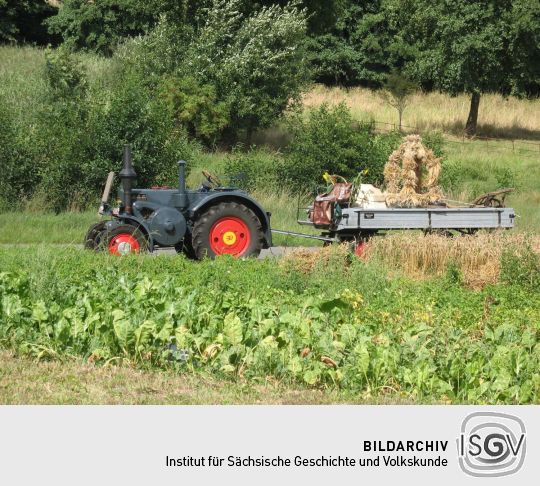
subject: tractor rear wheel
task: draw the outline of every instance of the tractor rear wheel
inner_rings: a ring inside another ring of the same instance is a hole
[[[192,234],[192,245],[196,258],[200,260],[205,257],[212,258],[216,256],[228,254],[237,257],[257,257],[262,249],[264,236],[260,219],[247,207],[237,202],[224,202],[211,207],[201,214],[194,224]]]
[[[121,256],[143,252],[148,248],[148,242],[146,237],[138,227],[128,224],[123,224],[106,233],[102,240],[103,245],[109,254]]]

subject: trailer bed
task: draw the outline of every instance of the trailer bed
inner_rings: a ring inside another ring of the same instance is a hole
[[[515,213],[512,208],[473,207],[469,208],[462,207],[458,208],[389,208],[373,209],[352,207],[343,209],[341,217],[336,221],[332,229],[336,232],[392,230],[419,229],[423,230],[440,229],[457,230],[511,228],[514,226]]]
[[[330,243],[345,241],[359,241],[369,239],[380,231],[397,230],[421,230],[425,232],[437,231],[446,232],[456,231],[466,234],[470,234],[482,229],[509,229],[514,227],[515,213],[512,208],[498,207],[472,207],[388,208],[372,208],[350,207],[342,208],[340,216],[333,215],[333,223],[329,225],[316,225],[310,220],[297,220],[299,224],[312,226],[323,231],[321,236],[310,235],[288,231],[271,229],[273,233],[320,240]],[[311,208],[304,208],[299,207],[297,212],[313,210]]]

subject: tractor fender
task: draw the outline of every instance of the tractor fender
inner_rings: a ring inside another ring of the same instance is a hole
[[[147,225],[136,218],[130,215],[124,214],[120,214],[117,218],[107,221],[105,224],[106,229],[110,231],[123,224],[131,224],[138,227],[144,233],[148,240],[148,249],[151,253],[154,249],[154,241]]]
[[[243,193],[237,192],[225,192],[221,193],[210,194],[204,199],[189,209],[189,218],[193,221],[197,219],[197,216],[211,206],[224,202],[235,202],[244,205],[253,211],[261,223],[264,234],[264,242],[263,247],[268,248],[272,246],[272,236],[270,222],[270,213],[266,212],[260,204],[253,198]]]

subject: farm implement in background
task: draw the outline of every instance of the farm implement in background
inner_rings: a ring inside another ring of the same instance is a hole
[[[420,135],[407,135],[402,143],[389,157],[383,171],[386,193],[370,184],[362,184],[362,173],[350,184],[341,176],[324,173],[323,177],[331,186],[321,194],[317,195],[312,205],[306,209],[307,219],[298,218],[298,223],[310,225],[323,231],[321,236],[328,241],[350,242],[354,245],[356,254],[360,255],[367,240],[382,231],[395,230],[421,230],[427,233],[438,233],[450,236],[454,234],[472,234],[481,229],[513,228],[515,216],[513,209],[504,207],[506,195],[513,189],[502,189],[482,195],[470,204],[447,200],[438,184],[442,167],[441,158],[423,144]]]

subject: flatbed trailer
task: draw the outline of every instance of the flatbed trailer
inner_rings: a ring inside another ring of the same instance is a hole
[[[515,213],[512,208],[496,207],[437,207],[423,208],[372,208],[350,207],[341,208],[337,211],[333,208],[332,223],[328,225],[315,225],[312,221],[298,219],[299,224],[312,226],[322,231],[321,236],[315,238],[330,242],[351,241],[362,242],[381,231],[402,230],[421,230],[427,233],[448,233],[455,232],[463,234],[472,234],[481,229],[509,229],[514,227]],[[313,238],[315,236],[278,230],[272,230],[276,233],[299,237]]]

